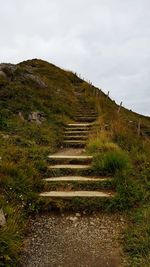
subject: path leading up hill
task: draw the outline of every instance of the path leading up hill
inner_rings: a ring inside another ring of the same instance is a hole
[[[24,252],[22,256],[22,266],[25,267],[117,267],[126,266],[123,257],[122,250],[119,243],[119,234],[123,231],[125,223],[123,217],[118,215],[96,214],[87,215],[79,213],[59,214],[54,214],[45,214],[30,221],[30,224],[28,236],[24,243]]]
[[[66,149],[61,150],[57,153],[48,157],[50,164],[47,168],[50,170],[51,180],[49,177],[44,179],[45,183],[45,188],[47,191],[41,193],[40,197],[50,198],[50,202],[52,198],[69,198],[71,199],[76,197],[81,198],[91,198],[108,199],[114,196],[114,192],[109,188],[108,190],[104,190],[101,185],[105,179],[105,183],[110,182],[110,178],[106,177],[99,177],[98,176],[96,180],[92,175],[92,171],[91,166],[92,156],[85,155],[84,150],[87,141],[89,136],[92,131],[93,124],[97,117],[97,111],[92,107],[85,101],[84,94],[78,87],[75,93],[79,104],[78,107],[79,107],[74,115],[74,122],[66,125],[64,133],[64,142],[63,144]],[[99,185],[96,190],[87,190],[86,188],[87,183],[91,183],[95,184],[99,181]],[[91,181],[87,180],[90,176]],[[80,185],[82,182],[82,191]],[[74,182],[77,182],[75,187]],[[62,180],[62,176],[65,178]],[[69,177],[69,182],[67,178],[67,177]]]
[[[106,189],[112,178],[102,176],[96,177],[92,176],[91,167],[92,156],[87,156],[84,149],[89,135],[92,130],[93,123],[96,118],[96,111],[89,107],[84,101],[82,97],[82,93],[78,92],[77,95],[81,108],[76,113],[74,117],[74,122],[66,125],[64,136],[64,148],[53,155],[48,156],[49,165],[48,169],[51,175],[43,180],[45,184],[45,191],[40,193],[40,198],[48,204],[50,208],[54,200],[69,201],[75,199],[79,201],[84,199],[82,212],[63,213],[57,214],[48,213],[31,221],[29,234],[24,245],[24,252],[22,256],[22,265],[30,267],[103,267],[116,267],[123,266],[122,253],[118,239],[120,233],[123,229],[125,224],[124,220],[122,216],[103,213],[93,213],[89,215],[84,209],[84,204],[91,199],[98,199],[98,203],[109,199],[113,197],[115,193],[111,188]],[[90,183],[96,189],[90,190],[89,187]],[[105,182],[105,188],[101,185]],[[89,207],[87,203],[85,208]],[[75,207],[78,209],[78,205]]]

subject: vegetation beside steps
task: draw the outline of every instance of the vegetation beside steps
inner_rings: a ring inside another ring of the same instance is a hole
[[[149,223],[150,213],[149,204],[150,196],[149,192],[150,186],[150,118],[142,116],[119,106],[99,89],[81,79],[75,74],[69,71],[65,71],[53,65],[41,60],[33,59],[16,65],[10,64],[4,64],[0,66],[6,77],[0,77],[0,209],[4,212],[6,223],[0,229],[0,266],[19,266],[19,256],[29,216],[39,212],[44,208],[63,210],[80,210],[85,209],[90,212],[98,209],[113,212],[124,212],[128,214],[129,226],[123,238],[124,247],[129,256],[130,266],[148,267],[150,260],[150,228]],[[76,192],[76,197],[63,199],[59,197],[52,198],[39,196],[42,192],[68,192]],[[81,154],[56,157],[51,156],[61,147],[68,149],[82,150]],[[93,197],[93,192],[107,193],[109,197]],[[77,193],[87,194],[82,197]],[[57,166],[64,164],[63,168]],[[87,196],[88,192],[91,197]]]
[[[49,160],[53,161],[49,167],[48,165],[48,172],[51,177],[55,177],[56,174],[58,177],[57,182],[55,178],[55,184],[52,178],[44,179],[44,189],[50,190],[40,193],[40,198],[42,203],[46,203],[45,208],[49,209],[53,207],[58,208],[62,210],[86,210],[90,211],[101,208],[105,209],[105,204],[110,202],[110,199],[114,197],[114,192],[112,192],[112,188],[110,186],[110,179],[106,177],[105,179],[101,179],[97,180],[91,177],[91,181],[87,180],[93,173],[91,162],[93,157],[83,155],[79,155],[75,157],[73,153],[71,156],[66,154],[66,158],[63,154],[61,157],[49,156]],[[67,124],[64,135],[64,140],[63,144],[65,147],[78,148],[84,147],[88,141],[89,136],[92,131],[92,124],[96,118],[96,114],[92,118],[92,123],[89,118],[91,119],[91,112],[94,113],[94,108],[88,108],[88,104],[83,97],[84,96],[83,92],[78,91],[78,93],[75,91],[78,101],[80,104],[80,112],[81,116],[79,118],[78,113],[79,112],[77,109],[77,114],[78,115],[74,114],[74,120],[78,122],[75,123]],[[63,176],[69,176],[69,182],[67,179],[62,180],[61,177]],[[68,134],[70,131],[70,126],[72,130],[73,135]],[[78,128],[78,133],[73,133],[76,132],[76,128]],[[75,181],[72,177],[77,177]],[[90,199],[92,199],[92,204],[91,206]],[[86,130],[86,136],[83,135]],[[81,178],[85,176],[85,180]],[[86,117],[84,114],[86,111]],[[108,180],[108,186],[106,185]],[[68,138],[66,139],[66,134]],[[74,153],[74,150],[71,151]],[[86,106],[86,110],[84,109]]]

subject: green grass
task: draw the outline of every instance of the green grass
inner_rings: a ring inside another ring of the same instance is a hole
[[[150,209],[149,205],[144,205],[130,214],[129,219],[129,223],[126,232],[125,232],[123,241],[124,241],[125,250],[129,257],[130,266],[137,267],[149,267],[150,259],[150,222],[149,224],[150,218]]]
[[[142,266],[147,267],[150,253],[149,242],[149,210],[148,206],[150,198],[150,139],[142,136],[137,136],[137,125],[140,118],[143,127],[150,128],[150,118],[137,114],[122,107],[119,115],[117,104],[100,91],[99,97],[94,96],[95,87],[82,80],[75,74],[69,71],[65,71],[45,61],[35,59],[26,61],[16,65],[13,71],[10,71],[9,67],[5,66],[5,72],[8,78],[0,77],[0,156],[2,159],[0,161],[0,207],[2,207],[6,215],[7,223],[5,227],[0,229],[0,266],[18,266],[20,249],[29,215],[40,211],[43,204],[41,199],[38,199],[38,193],[42,188],[41,179],[50,173],[47,172],[47,155],[54,152],[61,146],[63,138],[63,128],[66,122],[72,122],[73,114],[79,106],[73,89],[78,88],[84,90],[83,99],[87,101],[88,105],[94,107],[100,116],[97,121],[96,128],[96,134],[91,135],[87,148],[87,154],[94,154],[93,171],[98,174],[105,174],[115,176],[113,187],[115,187],[118,194],[114,201],[83,200],[76,198],[71,202],[67,201],[65,203],[60,200],[46,204],[49,211],[53,208],[64,210],[86,210],[90,212],[97,209],[113,211],[134,210],[133,218],[129,216],[129,230],[127,230],[124,240],[124,245],[132,263],[131,266]],[[27,121],[30,113],[38,110],[44,114],[45,121],[40,125]],[[97,185],[91,183],[87,185],[87,189],[97,189]],[[74,183],[74,188],[82,188],[82,184],[78,184]],[[20,111],[25,119],[23,120],[17,115]],[[103,183],[102,187],[107,189],[107,184]],[[91,170],[86,173],[91,175]],[[61,173],[53,173],[54,176]],[[107,131],[104,129],[107,124]]]
[[[127,170],[131,168],[131,167],[128,156],[125,152],[121,151],[108,151],[110,152],[98,153],[96,154],[93,159],[93,169],[96,174],[115,175],[117,172]]]

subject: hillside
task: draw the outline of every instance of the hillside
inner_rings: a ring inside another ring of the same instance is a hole
[[[118,198],[110,204],[106,206],[106,210],[118,212],[131,211],[133,218],[129,217],[130,226],[125,235],[124,240],[124,245],[125,249],[131,257],[134,255],[136,259],[133,266],[146,266],[150,256],[149,237],[149,209],[150,163],[150,118],[130,111],[124,107],[120,107],[99,89],[88,83],[80,78],[74,73],[70,71],[65,71],[47,62],[37,59],[33,59],[15,65],[11,64],[0,64],[0,183],[0,205],[5,216],[7,223],[0,230],[0,266],[18,266],[19,259],[20,247],[25,231],[29,216],[39,213],[43,207],[43,203],[39,200],[39,193],[43,188],[42,178],[47,176],[47,156],[57,151],[64,143],[64,129],[67,124],[74,122],[75,113],[84,105],[83,110],[87,105],[90,110],[94,109],[97,114],[97,118],[93,125],[93,131],[85,148],[87,155],[92,154],[94,158],[93,163],[95,175],[100,173],[110,175],[113,169],[113,175],[116,177],[114,186],[118,194]],[[92,203],[77,202],[70,205],[67,204],[53,203],[57,209],[64,209],[89,208],[93,209]],[[112,165],[105,166],[101,164],[102,155],[106,153],[114,153],[113,157]],[[96,208],[101,206],[93,202]],[[77,95],[81,95],[80,102]],[[116,172],[121,168],[120,172]]]

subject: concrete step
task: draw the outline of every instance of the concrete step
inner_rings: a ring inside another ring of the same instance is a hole
[[[59,156],[51,155],[53,156],[48,156],[48,161],[52,162],[51,163],[67,164],[71,163],[69,164],[79,164],[83,163],[86,164],[91,163],[92,159],[92,156],[78,156],[80,155],[74,156]]]
[[[91,127],[83,127],[77,126],[79,127],[67,127],[66,126],[65,131],[77,131],[81,132],[82,131],[89,132],[91,129]]]
[[[89,131],[86,130],[82,131],[76,131],[76,128],[74,131],[70,131],[70,130],[65,131],[64,135],[65,134],[66,135],[70,135],[71,136],[77,134],[77,135],[82,134],[80,135],[88,136],[89,132]]]
[[[112,178],[104,177],[106,178],[102,177],[92,177],[76,176],[63,176],[61,177],[55,177],[47,178],[43,179],[43,181],[50,182],[75,182],[73,181],[80,182],[96,182],[111,181]]]
[[[70,147],[84,147],[86,145],[86,141],[84,140],[64,140],[63,145]]]
[[[86,117],[87,115],[90,116],[88,115],[94,116],[98,115],[98,113],[94,111],[90,110],[92,111],[89,110],[88,112],[86,109],[84,109],[81,111],[82,110],[74,112],[74,115],[83,116],[85,115]]]
[[[83,109],[79,109],[74,112],[74,114],[79,114],[77,115],[86,114],[94,114],[98,115],[98,111],[97,113],[96,111],[92,109],[92,110],[84,108]]]
[[[43,191],[71,191],[69,190],[76,191],[80,190],[89,191],[100,191],[113,190],[114,188],[114,183],[112,178],[108,177],[102,177],[104,176],[99,177],[95,177],[84,175],[83,176],[79,175],[71,175],[65,176],[67,175],[63,175],[61,176],[57,176],[43,179]]]
[[[40,193],[41,198],[42,197],[59,198],[72,198],[76,197],[87,198],[111,198],[115,195],[111,192],[94,191],[51,191],[49,192],[44,192]]]
[[[70,169],[81,170],[86,170],[91,168],[91,165],[86,165],[72,164],[56,164],[58,165],[54,165],[48,166],[48,169],[53,169],[51,170],[58,169],[67,169],[72,170]]]
[[[76,159],[72,160],[65,160],[58,162],[55,161],[51,163],[52,164],[47,167],[46,176],[48,177],[52,177],[69,176],[90,176],[90,175],[92,172],[91,164],[91,160],[83,161],[79,161]]]
[[[84,116],[82,117],[87,116],[92,116],[90,117],[95,116],[97,117],[98,115],[98,113],[92,112],[88,112],[85,110],[83,111],[77,112],[72,115],[76,116],[80,116],[78,117]]]
[[[66,127],[76,127],[74,128],[79,127],[84,127],[82,128],[86,127],[90,127],[93,125],[90,123],[71,123],[66,125],[68,126]]]
[[[78,135],[70,135],[72,136],[68,135],[70,136],[66,135],[65,135],[64,139],[67,140],[87,140],[88,138],[88,136]]]
[[[77,155],[73,156],[75,155],[71,156],[73,155],[69,156],[71,155],[66,156],[68,155],[49,155],[48,158],[51,159],[72,159],[70,160],[75,159],[85,159],[83,160],[91,159],[94,157],[92,156],[81,155],[79,156],[80,155],[75,156]]]
[[[74,120],[78,122],[92,122],[96,120],[98,118],[96,117],[74,117]]]

